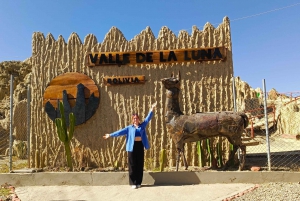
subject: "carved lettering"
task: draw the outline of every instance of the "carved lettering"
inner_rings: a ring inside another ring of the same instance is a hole
[[[168,61],[177,61],[177,58],[175,53],[173,52],[175,51],[171,51],[169,52]]]
[[[164,62],[167,61],[167,60],[163,58],[163,52],[160,52],[160,62]]]
[[[112,54],[109,54],[109,56],[108,63],[111,64],[116,63],[113,59]]]
[[[138,75],[140,76],[128,76],[112,77],[105,77],[104,80],[105,84],[112,85],[130,84],[140,83],[144,83],[145,81],[145,76],[143,75],[144,76]]]
[[[89,55],[91,62],[95,64],[97,62],[98,54],[95,54],[94,58],[92,54]]]
[[[141,63],[145,61],[146,59],[146,58],[145,54],[141,53],[136,53],[136,61],[137,63]]]
[[[131,54],[123,54],[123,63],[122,61],[123,65],[129,64],[127,63],[130,63],[130,57],[129,59],[130,55]]]
[[[200,50],[200,55],[202,60],[203,58],[203,60],[207,58],[207,59],[211,59],[211,55],[209,51],[209,53],[205,50]]]
[[[146,55],[146,62],[153,62],[153,58],[152,57],[153,53],[151,52],[147,52]]]
[[[191,59],[188,55],[188,51],[184,51],[184,61],[190,61]]]
[[[135,52],[124,52],[126,53],[118,52],[111,52],[89,53],[87,59],[87,66],[92,66],[109,65],[114,64],[119,66],[124,65],[146,64],[150,64],[169,63],[191,61],[189,62],[198,61],[223,60],[226,58],[227,50],[225,47],[215,47],[213,48],[197,48],[174,50],[149,51]]]
[[[222,55],[219,49],[220,48],[215,48],[215,50],[213,54],[213,58],[216,59],[216,57],[219,57],[221,60],[222,56]]]
[[[197,51],[192,51],[192,59],[195,60],[199,60],[201,57],[201,51],[199,50]]]
[[[107,58],[105,54],[101,54],[99,63],[102,64],[104,63],[108,63]]]

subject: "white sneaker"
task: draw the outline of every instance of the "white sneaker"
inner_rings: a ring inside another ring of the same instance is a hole
[[[132,189],[136,189],[138,187],[136,185],[132,185],[131,187]]]
[[[135,187],[140,188],[141,188],[141,185],[138,185]]]

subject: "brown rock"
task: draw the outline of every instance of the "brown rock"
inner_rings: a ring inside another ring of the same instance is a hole
[[[252,166],[251,169],[251,171],[260,171],[260,167],[254,166]]]

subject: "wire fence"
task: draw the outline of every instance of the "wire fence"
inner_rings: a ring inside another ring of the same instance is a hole
[[[1,127],[0,128],[0,155],[4,155],[7,148],[9,148],[9,142],[8,144],[9,140],[8,142],[9,136],[9,132],[5,129]]]
[[[30,91],[28,85],[27,91],[27,95],[26,99],[19,101],[15,103],[11,101],[10,106],[10,111],[6,116],[2,116],[0,120],[0,173],[8,172],[12,172],[19,169],[27,168],[29,167],[29,163],[30,131]],[[12,101],[13,97],[11,95],[10,98]],[[12,90],[13,86],[11,89],[11,94],[13,94]],[[10,79],[13,80],[13,77]]]
[[[300,120],[299,103],[300,105],[300,92],[295,94],[295,91],[291,97],[291,93],[284,94],[280,93],[275,94],[270,91],[265,105],[264,101],[264,97],[262,97],[245,100],[245,110],[250,122],[246,130],[245,142],[247,149],[246,165],[251,166],[258,166],[265,170],[273,170],[300,171],[300,137],[299,139],[300,130],[299,126]],[[266,111],[267,115],[265,115],[265,107]]]

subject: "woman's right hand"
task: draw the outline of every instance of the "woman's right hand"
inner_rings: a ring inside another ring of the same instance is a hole
[[[110,136],[110,134],[106,134],[102,137],[105,139],[108,139]]]

